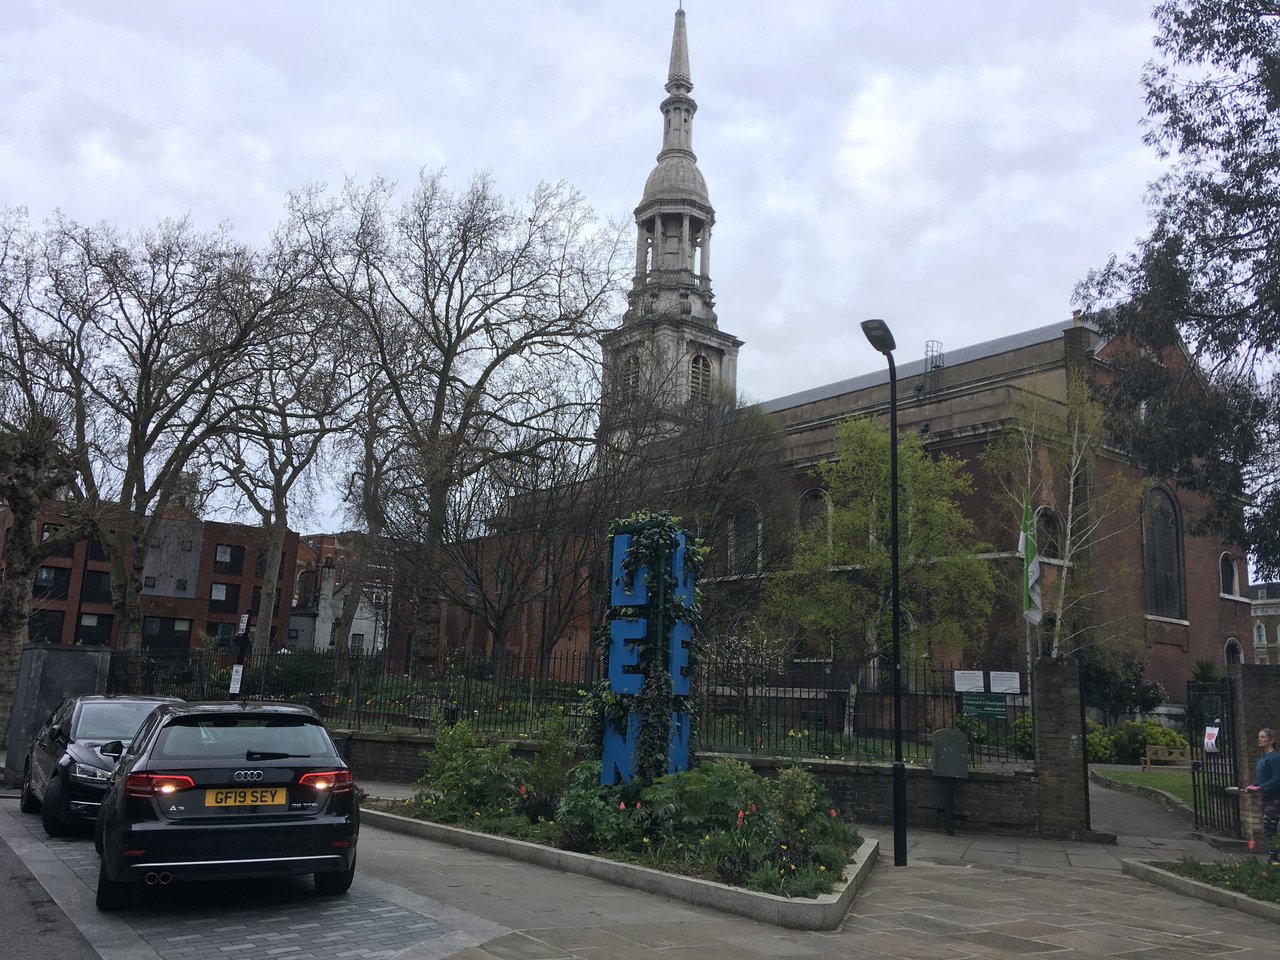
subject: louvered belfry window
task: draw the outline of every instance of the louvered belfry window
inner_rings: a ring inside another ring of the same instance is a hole
[[[702,355],[697,355],[691,359],[690,374],[690,396],[692,400],[704,402],[710,400],[712,379],[710,359]]]
[[[1145,497],[1143,507],[1144,559],[1144,601],[1147,614],[1175,619],[1186,619],[1186,610],[1182,556],[1182,535],[1176,507],[1170,495],[1164,490],[1154,489]]]

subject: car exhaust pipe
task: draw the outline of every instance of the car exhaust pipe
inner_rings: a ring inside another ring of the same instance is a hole
[[[172,877],[171,873],[166,871],[159,874],[158,879],[159,884],[163,885],[167,885],[172,881]]]
[[[158,882],[159,876],[156,872],[148,872],[144,878],[146,885],[154,885]]]

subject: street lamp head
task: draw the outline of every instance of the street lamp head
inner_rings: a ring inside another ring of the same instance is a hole
[[[869,319],[861,323],[861,327],[868,341],[877,351],[887,356],[895,350],[896,344],[892,333],[884,320],[880,319]]]

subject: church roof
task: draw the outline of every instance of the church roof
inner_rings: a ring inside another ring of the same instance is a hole
[[[1075,325],[1074,320],[1047,325],[977,344],[948,351],[946,355],[948,367],[993,357],[1059,339],[1064,332]],[[887,366],[870,373],[766,401],[760,404],[764,411],[773,413],[870,388],[888,381]],[[898,381],[926,373],[926,362],[924,358],[897,365]],[[1094,350],[1103,342],[1101,336],[1094,327],[1084,324],[1095,335]]]

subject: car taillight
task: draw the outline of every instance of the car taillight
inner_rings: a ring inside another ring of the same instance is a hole
[[[169,795],[182,790],[193,788],[195,784],[191,777],[183,775],[165,775],[142,773],[132,773],[127,776],[125,786],[126,796],[146,798]]]
[[[349,769],[331,771],[306,773],[299,780],[299,785],[312,787],[319,791],[330,791],[337,793],[350,791],[353,787],[353,778]]]

